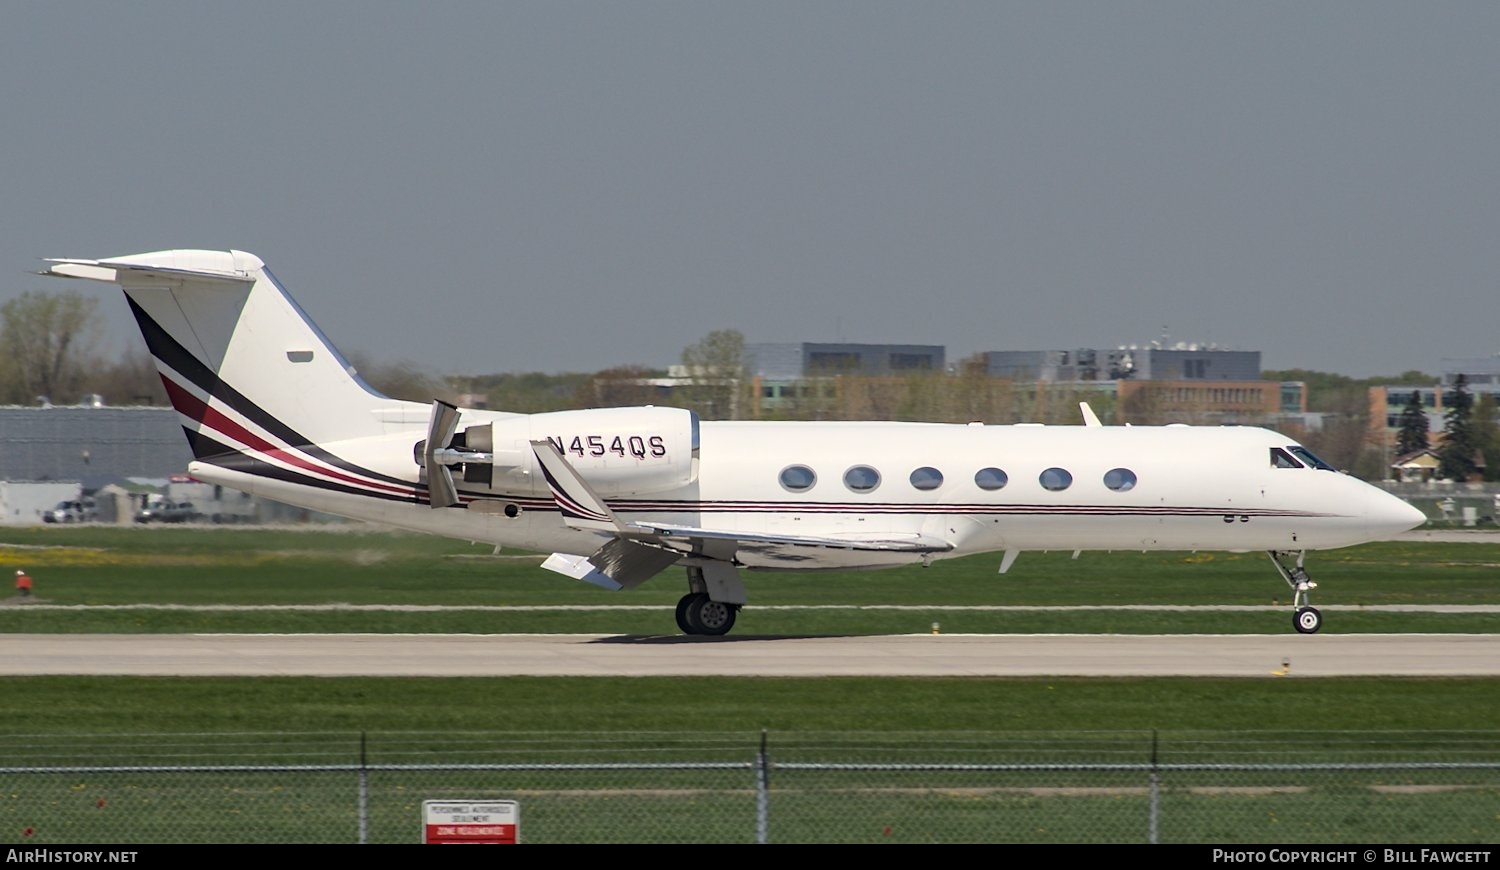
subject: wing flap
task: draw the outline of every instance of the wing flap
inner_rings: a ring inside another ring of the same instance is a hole
[[[846,536],[804,536],[720,530],[696,527],[645,522],[633,522],[629,527],[658,535],[669,547],[674,539],[732,541],[748,544],[817,547],[864,551],[930,553],[949,552],[955,545],[945,540],[920,535],[896,536],[852,535]]]
[[[543,562],[542,568],[615,591],[634,588],[674,564],[681,558],[681,554],[614,537],[588,557],[569,554],[554,553]]]

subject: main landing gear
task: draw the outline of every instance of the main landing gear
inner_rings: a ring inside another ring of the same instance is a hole
[[[681,599],[676,608],[676,623],[685,634],[694,635],[723,636],[733,627],[739,609],[738,605],[711,600],[706,592],[690,592]]]
[[[1297,631],[1304,634],[1314,634],[1321,628],[1322,618],[1319,611],[1309,605],[1309,591],[1318,585],[1308,577],[1303,565],[1304,551],[1272,551],[1267,552],[1278,571],[1293,591],[1294,626]]]
[[[721,636],[729,632],[735,623],[738,612],[747,600],[736,566],[729,561],[703,559],[687,566],[689,592],[679,602],[676,608],[676,622],[681,631],[688,635]]]

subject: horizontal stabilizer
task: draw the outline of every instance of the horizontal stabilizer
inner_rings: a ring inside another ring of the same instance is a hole
[[[551,554],[542,564],[542,568],[612,590],[630,589],[639,585],[672,565],[680,558],[678,554],[617,538],[611,540],[589,557],[558,553]]]
[[[49,258],[44,261],[54,264],[40,274],[85,279],[119,284],[126,274],[157,275],[169,278],[191,278],[202,281],[220,281],[240,284],[253,283],[264,263],[253,255],[236,251],[202,251],[183,250],[157,252],[103,260],[60,258]]]

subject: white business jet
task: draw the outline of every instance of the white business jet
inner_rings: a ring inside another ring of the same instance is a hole
[[[456,538],[550,553],[543,568],[610,589],[631,589],[673,565],[685,567],[689,590],[675,609],[679,628],[691,635],[725,635],[748,599],[741,572],[871,569],[997,551],[1003,574],[1024,550],[1264,550],[1293,593],[1294,627],[1309,634],[1322,626],[1303,561],[1306,552],[1384,539],[1424,522],[1424,514],[1399,499],[1330,467],[1304,447],[1273,431],[1252,427],[1102,426],[1086,405],[1081,427],[880,422],[702,422],[688,410],[649,406],[520,414],[391,400],[366,385],[255,255],[237,251],[171,250],[101,260],[57,259],[42,273],[121,285],[195,454],[188,471],[196,478],[312,510]]]

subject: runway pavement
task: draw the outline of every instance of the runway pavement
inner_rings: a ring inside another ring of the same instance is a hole
[[[1353,676],[1500,676],[1500,636],[1452,634],[1345,635],[1288,633],[1283,635],[917,635],[866,637],[731,637],[713,638],[571,635],[0,635],[0,675],[301,676],[698,676],[760,676],[783,677],[856,676],[1015,677],[1026,676],[1183,676],[1283,678]]]
[[[1273,635],[918,635],[871,637],[649,637],[606,635],[31,635],[0,635],[0,675],[287,676],[768,676],[775,677],[876,676],[1016,677],[1021,676],[1177,676],[1281,678],[1363,676],[1500,676],[1500,635],[1422,634],[1370,635],[1286,633]],[[1407,532],[1400,540],[1500,542],[1500,533],[1451,530]],[[1495,611],[1495,606],[1404,606],[1366,607],[1327,605],[1323,609]],[[50,607],[37,599],[29,606]]]

